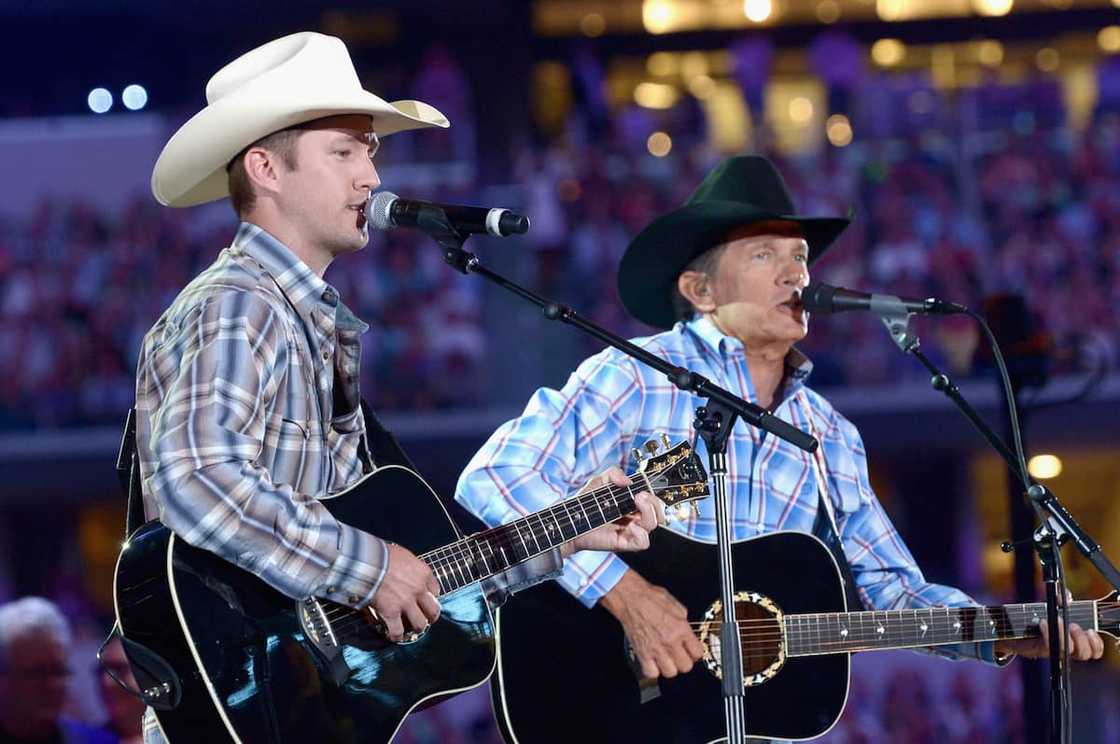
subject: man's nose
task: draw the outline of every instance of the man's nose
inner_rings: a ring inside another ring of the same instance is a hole
[[[356,181],[355,185],[359,190],[364,189],[371,192],[377,189],[380,184],[380,180],[379,175],[374,165],[371,161],[368,168],[363,170],[362,174]]]

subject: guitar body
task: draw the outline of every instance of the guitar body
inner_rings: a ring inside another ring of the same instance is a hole
[[[414,642],[397,644],[387,641],[377,628],[353,617],[358,628],[340,640],[335,652],[327,654],[310,641],[299,616],[297,601],[278,593],[260,579],[209,552],[193,548],[158,523],[148,523],[134,534],[118,562],[115,584],[116,610],[125,639],[143,644],[164,658],[179,675],[182,700],[171,710],[156,712],[160,727],[171,744],[183,742],[389,742],[410,710],[482,683],[493,669],[495,654],[494,620],[477,582],[440,598],[442,609],[440,619]],[[459,539],[459,535],[433,491],[413,472],[400,466],[380,468],[346,491],[323,502],[342,521],[421,554]]]
[[[724,739],[726,728],[720,680],[699,661],[690,673],[659,681],[661,696],[642,704],[636,675],[630,663],[621,624],[599,605],[588,610],[553,581],[519,595],[499,611],[499,670],[491,682],[495,713],[507,741],[528,744],[555,742],[607,743],[627,742],[692,744]],[[811,534],[780,531],[732,545],[736,588],[769,597],[783,613],[844,612],[845,602],[839,570],[827,548]],[[774,677],[745,690],[747,730],[750,736],[798,740],[820,736],[834,725],[846,703],[849,675],[848,654],[788,658]],[[654,531],[649,551],[625,555],[625,560],[651,583],[665,587],[687,608],[690,621],[700,621],[719,594],[716,546],[693,541],[666,530]]]

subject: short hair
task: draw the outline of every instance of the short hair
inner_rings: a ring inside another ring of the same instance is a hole
[[[677,278],[686,271],[694,271],[702,273],[710,277],[715,273],[718,263],[728,244],[727,242],[721,242],[703,251],[694,258],[677,274]],[[671,288],[671,298],[675,319],[686,321],[690,320],[696,313],[696,309],[687,298],[682,295],[675,278]]]
[[[298,127],[291,127],[270,134],[252,143],[240,151],[227,166],[228,178],[228,187],[232,206],[236,214],[241,217],[254,206],[256,196],[249,178],[244,167],[244,156],[250,149],[258,147],[269,150],[279,156],[286,167],[291,171],[297,168],[296,145],[298,137],[302,130]]]
[[[64,615],[54,603],[41,597],[31,596],[16,600],[0,606],[0,672],[6,668],[8,649],[14,640],[26,637],[36,632],[53,635],[60,643],[68,646],[71,641],[71,629]]]

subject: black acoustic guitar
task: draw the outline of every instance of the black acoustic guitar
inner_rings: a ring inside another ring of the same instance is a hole
[[[388,641],[375,614],[314,598],[297,601],[280,594],[258,578],[209,552],[193,548],[156,521],[136,530],[118,559],[114,588],[116,612],[128,648],[144,647],[130,656],[137,676],[154,705],[161,730],[172,744],[234,742],[389,742],[410,710],[483,683],[495,667],[496,624],[478,582],[633,511],[635,493],[646,488],[670,506],[707,496],[707,473],[686,442],[646,462],[633,476],[633,487],[602,486],[503,526],[466,537],[460,535],[430,487],[411,470],[396,465],[378,469],[346,491],[324,501],[337,519],[410,549],[430,565],[440,585],[442,616],[424,632],[397,643]]]
[[[491,689],[496,716],[507,742],[525,744],[624,742],[690,744],[727,740],[721,693],[719,631],[724,615],[718,597],[718,555],[713,545],[693,541],[664,529],[652,533],[650,550],[626,555],[625,560],[651,582],[666,587],[686,608],[707,654],[689,673],[641,687],[620,623],[601,607],[587,609],[552,581],[524,593],[501,610],[499,663]],[[1037,621],[1045,618],[1045,604],[847,612],[839,570],[829,550],[811,534],[779,532],[733,544],[733,569],[738,587],[735,614],[742,640],[747,730],[754,737],[800,740],[821,736],[838,721],[847,699],[850,653],[1037,636]],[[1120,632],[1120,607],[1115,593],[1105,600],[1072,602],[1070,621],[1117,636]]]

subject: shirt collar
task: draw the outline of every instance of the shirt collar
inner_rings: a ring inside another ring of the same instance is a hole
[[[369,326],[356,317],[341,301],[339,292],[311,269],[284,244],[261,227],[248,222],[241,222],[230,249],[249,257],[260,265],[275,281],[302,318],[311,319],[313,310],[335,318],[336,327],[340,330],[364,333]]]
[[[682,321],[680,325],[694,335],[704,347],[725,362],[735,358],[742,358],[746,355],[744,345],[739,339],[726,335],[716,327],[708,317],[699,315],[688,321]],[[794,346],[787,355],[785,363],[790,372],[790,384],[785,387],[791,392],[804,385],[813,368],[811,360]]]

